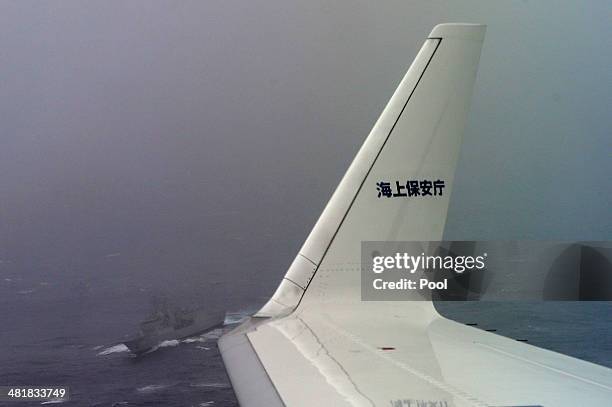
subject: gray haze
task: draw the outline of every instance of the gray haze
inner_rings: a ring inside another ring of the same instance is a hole
[[[351,2],[217,1],[59,1],[55,2],[1,1],[0,10],[0,284],[19,284],[19,279],[48,282],[61,297],[108,289],[128,295],[145,290],[184,296],[226,296],[225,306],[245,306],[270,294],[310,230],[344,172],[434,24],[451,21],[487,23],[488,30],[447,223],[446,239],[611,239],[612,231],[610,175],[612,171],[610,8],[609,1],[575,2],[543,1],[490,2],[486,1]]]

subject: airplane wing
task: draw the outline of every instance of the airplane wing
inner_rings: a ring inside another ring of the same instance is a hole
[[[430,301],[360,301],[361,241],[440,241],[442,237],[453,180],[485,31],[483,25],[443,24],[434,28],[345,175],[270,301],[248,321],[220,339],[219,347],[238,400],[242,406],[384,406],[397,407],[436,406],[542,406],[546,407],[612,405],[612,370],[457,323],[441,317]],[[380,182],[409,179],[443,179],[445,187],[441,196],[401,198],[380,196]]]

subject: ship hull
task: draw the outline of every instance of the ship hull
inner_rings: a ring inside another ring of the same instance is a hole
[[[193,323],[188,326],[176,329],[170,328],[164,328],[152,333],[141,335],[124,343],[132,353],[139,355],[145,353],[154,348],[164,341],[173,340],[178,340],[183,339],[204,333],[213,329],[223,326],[224,318],[224,313],[222,314],[217,314],[197,315]]]

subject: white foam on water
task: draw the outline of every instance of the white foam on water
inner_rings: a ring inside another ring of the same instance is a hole
[[[107,348],[103,350],[96,355],[101,356],[108,355],[110,354],[123,352],[127,352],[129,351],[128,347],[124,344],[118,344]]]
[[[229,384],[220,382],[205,382],[201,383],[191,384],[192,387],[205,388],[230,388]]]
[[[218,339],[223,335],[224,331],[222,328],[216,328],[199,336],[195,337],[188,338],[181,341],[181,342],[186,343],[205,343],[210,341],[214,341]]]
[[[205,342],[206,340],[207,339],[200,337],[191,337],[193,338],[188,338],[181,341],[184,343],[188,343]]]
[[[182,342],[176,339],[171,339],[173,340],[166,340],[161,342],[146,352],[144,353],[147,354],[157,351],[159,348],[173,347],[177,346]]]
[[[174,347],[179,345],[180,343],[180,341],[176,339],[171,339],[173,340],[167,340],[163,341],[156,346],[159,348],[170,347]]]
[[[165,389],[166,388],[170,386],[171,385],[156,384],[152,384],[143,387],[137,388],[137,391],[143,393],[149,393],[154,392]]]

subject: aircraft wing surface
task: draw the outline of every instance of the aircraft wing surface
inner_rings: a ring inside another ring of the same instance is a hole
[[[485,31],[483,25],[443,24],[435,27],[364,143],[270,301],[249,320],[220,339],[219,347],[238,400],[242,406],[366,406],[415,407],[487,406],[510,407],[542,406],[547,407],[612,405],[612,370],[448,320],[437,313],[431,301],[415,298],[410,301],[361,301],[361,241],[440,241],[442,237],[454,175]],[[444,186],[440,194],[408,194],[408,180],[441,180]],[[394,194],[389,195],[384,183],[390,184]]]

